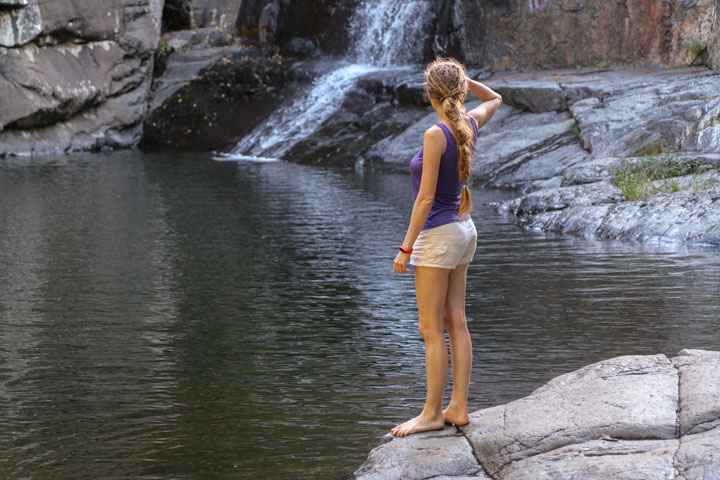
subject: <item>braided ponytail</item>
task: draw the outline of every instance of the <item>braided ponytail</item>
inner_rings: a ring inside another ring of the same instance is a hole
[[[441,100],[440,107],[450,122],[450,128],[457,145],[457,157],[459,177],[463,185],[458,215],[462,219],[471,211],[471,196],[468,183],[470,178],[470,165],[472,161],[474,132],[465,120],[466,111],[464,106],[464,102],[467,92],[467,84],[465,68],[457,60],[450,58],[439,58],[429,64],[425,71],[428,94],[434,98]]]

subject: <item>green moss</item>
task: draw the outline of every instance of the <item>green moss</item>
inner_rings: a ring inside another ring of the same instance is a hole
[[[160,53],[164,53],[168,51],[169,47],[167,40],[163,38],[162,37],[159,41],[158,46],[158,50]]]

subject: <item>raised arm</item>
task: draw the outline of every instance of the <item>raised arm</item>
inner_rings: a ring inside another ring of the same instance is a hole
[[[502,97],[498,93],[481,83],[467,77],[468,90],[484,102],[474,109],[468,112],[476,121],[479,128],[486,124],[494,115],[502,102]]]

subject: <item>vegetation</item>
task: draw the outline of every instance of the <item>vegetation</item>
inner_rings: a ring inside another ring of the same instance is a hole
[[[613,184],[620,189],[627,200],[645,200],[648,196],[658,193],[672,193],[680,190],[679,183],[673,178],[693,174],[697,180],[697,173],[702,161],[698,159],[674,160],[669,156],[661,156],[635,163],[624,161],[613,170],[612,177]]]
[[[164,53],[168,51],[169,47],[167,40],[163,38],[162,37],[159,41],[158,46],[158,50],[160,53]]]
[[[701,52],[707,48],[707,43],[702,41],[695,39],[685,42],[683,46],[694,56],[692,57],[697,57]]]

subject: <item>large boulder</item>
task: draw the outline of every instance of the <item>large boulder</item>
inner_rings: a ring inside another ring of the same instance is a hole
[[[720,363],[720,351],[684,350],[671,359],[664,355],[624,356],[605,360],[555,378],[525,397],[512,402],[472,413],[468,425],[457,430],[470,444],[479,468],[467,456],[468,447],[448,427],[442,432],[426,432],[402,438],[387,437],[385,443],[372,451],[367,460],[355,473],[356,480],[408,478],[418,479],[443,478],[492,478],[496,480],[527,480],[569,478],[583,480],[608,478],[642,480],[719,478],[713,472],[720,472],[720,386],[717,373]],[[416,453],[426,445],[432,446],[428,457]]]
[[[142,123],[153,64],[153,52],[157,45],[160,31],[161,0],[127,0],[58,2],[49,0],[5,1],[0,6],[0,95],[3,99],[0,115],[0,156],[7,154],[31,154],[116,147],[127,147],[137,144],[142,135]]]
[[[256,45],[224,35],[212,28],[197,31],[175,32],[163,35],[163,41],[169,51],[158,57],[163,71],[153,81],[141,147],[148,150],[165,149],[196,150],[202,151],[230,149],[240,137],[250,131],[282,103],[290,98],[298,82],[304,82],[312,77],[312,72],[298,64],[284,61],[273,47],[266,45]]]

